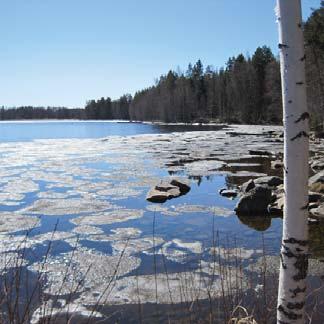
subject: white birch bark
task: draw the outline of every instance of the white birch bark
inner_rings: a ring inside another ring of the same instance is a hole
[[[306,280],[308,261],[308,227],[307,223],[308,209],[308,126],[309,115],[307,111],[305,75],[305,59],[300,0],[277,0],[277,15],[279,27],[279,44],[284,114],[283,120],[285,133],[284,138],[284,178],[285,200],[281,254],[281,260],[278,297],[277,322],[281,324],[288,323],[305,323],[304,307],[305,303]]]

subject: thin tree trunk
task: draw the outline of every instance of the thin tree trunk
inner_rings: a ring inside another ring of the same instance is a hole
[[[277,317],[277,324],[292,323],[305,324],[305,305],[306,279],[308,263],[308,228],[307,224],[308,208],[308,125],[309,115],[307,111],[305,75],[305,60],[300,0],[277,0],[277,14],[279,26],[279,40],[282,88],[284,112],[284,165],[285,174],[284,178],[285,200],[281,254],[281,261],[279,283]]]

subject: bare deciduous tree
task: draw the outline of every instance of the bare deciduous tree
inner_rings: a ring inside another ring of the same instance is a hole
[[[281,255],[281,262],[279,282],[277,317],[277,323],[305,323],[304,315],[307,267],[308,263],[308,228],[307,224],[308,206],[308,125],[309,115],[307,111],[306,96],[305,67],[305,58],[300,0],[277,0],[277,14],[279,26],[279,42],[284,115],[283,119],[285,132],[284,141],[284,154],[285,176],[284,182],[285,196],[285,201]]]

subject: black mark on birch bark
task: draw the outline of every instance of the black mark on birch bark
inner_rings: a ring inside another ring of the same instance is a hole
[[[299,132],[295,137],[294,137],[289,140],[293,141],[296,140],[298,138],[304,137],[308,138],[310,136],[304,131]]]
[[[294,295],[292,295],[292,298],[294,298],[300,293],[304,293],[306,291],[306,287],[300,288],[298,285],[298,287],[292,290],[290,288],[290,292]]]
[[[299,281],[305,279],[307,275],[308,263],[308,254],[304,253],[302,253],[296,257],[296,261],[294,264],[295,267],[297,271],[296,275],[292,276],[295,281]]]
[[[283,240],[285,242],[283,243],[298,244],[302,246],[307,246],[309,242],[307,241],[309,240],[298,240],[294,238],[291,238]]]
[[[301,81],[298,82],[296,82],[296,85],[303,85],[305,83]]]
[[[289,48],[289,46],[285,44],[279,43],[278,46],[279,49],[288,48]]]
[[[283,306],[281,305],[278,306],[278,311],[284,314],[288,319],[292,320],[296,320],[302,318],[302,315],[291,311],[285,310]]]
[[[306,59],[306,54],[299,60],[301,61],[305,61]]]
[[[310,116],[308,112],[303,112],[305,113],[302,113],[300,117],[294,122],[297,123],[299,122],[310,118]]]
[[[305,304],[304,302],[297,303],[293,303],[289,302],[288,304],[287,302],[287,308],[290,309],[297,309],[299,310],[303,308]]]
[[[282,243],[282,247],[286,250],[282,252],[282,254],[289,258],[295,257],[296,259],[297,257],[291,250],[291,249],[283,244]]]
[[[288,103],[290,104],[294,101],[291,100],[289,100]]]
[[[280,258],[282,266],[283,269],[287,269],[287,267],[283,260],[283,256],[281,252],[280,254]]]

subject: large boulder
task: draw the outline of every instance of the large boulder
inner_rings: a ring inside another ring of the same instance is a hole
[[[310,178],[309,179],[309,187],[311,191],[317,192],[324,193],[324,170],[314,175]]]
[[[265,186],[257,186],[250,190],[240,198],[235,208],[236,214],[247,215],[257,215],[268,214],[268,206],[272,201],[272,190]]]
[[[283,214],[285,198],[284,196],[284,192],[280,192],[276,194],[276,198],[274,202],[269,206],[269,211],[273,214],[279,214],[277,215]],[[324,201],[324,197],[322,194],[313,192],[309,192],[309,203],[308,210],[312,209],[317,208],[320,203]]]
[[[184,181],[177,179],[173,179],[170,181],[164,181],[150,189],[146,197],[146,200],[156,203],[163,203],[169,199],[175,198],[185,194],[189,191],[190,191],[190,186]]]
[[[158,203],[163,203],[169,199],[175,198],[180,196],[181,194],[179,189],[175,187],[167,191],[161,191],[154,188],[151,189],[148,193],[146,199],[147,200],[151,202]]]
[[[181,193],[181,194],[185,194],[189,192],[191,188],[190,187],[190,186],[186,181],[177,179],[172,179],[174,180],[171,180],[170,184],[174,186],[178,187]]]
[[[251,189],[255,188],[255,184],[253,180],[251,178],[250,180],[242,184],[240,189],[241,189],[242,192],[245,193],[249,192]]]
[[[274,169],[279,169],[283,168],[284,165],[282,161],[280,160],[274,160],[276,161],[271,161],[271,168]]]
[[[275,176],[263,176],[265,177],[261,177],[253,180],[256,185],[265,185],[271,187],[276,187],[282,184],[283,184],[283,179],[279,177]]]
[[[322,171],[321,171],[317,173],[310,178],[309,179],[309,185],[311,185],[317,183],[324,183],[324,170]]]
[[[317,217],[322,218],[324,219],[324,204],[322,204],[317,207],[318,208],[313,208],[310,210],[310,214]]]
[[[311,168],[314,172],[318,172],[324,170],[324,159],[319,159],[321,160],[316,160],[311,162]]]

